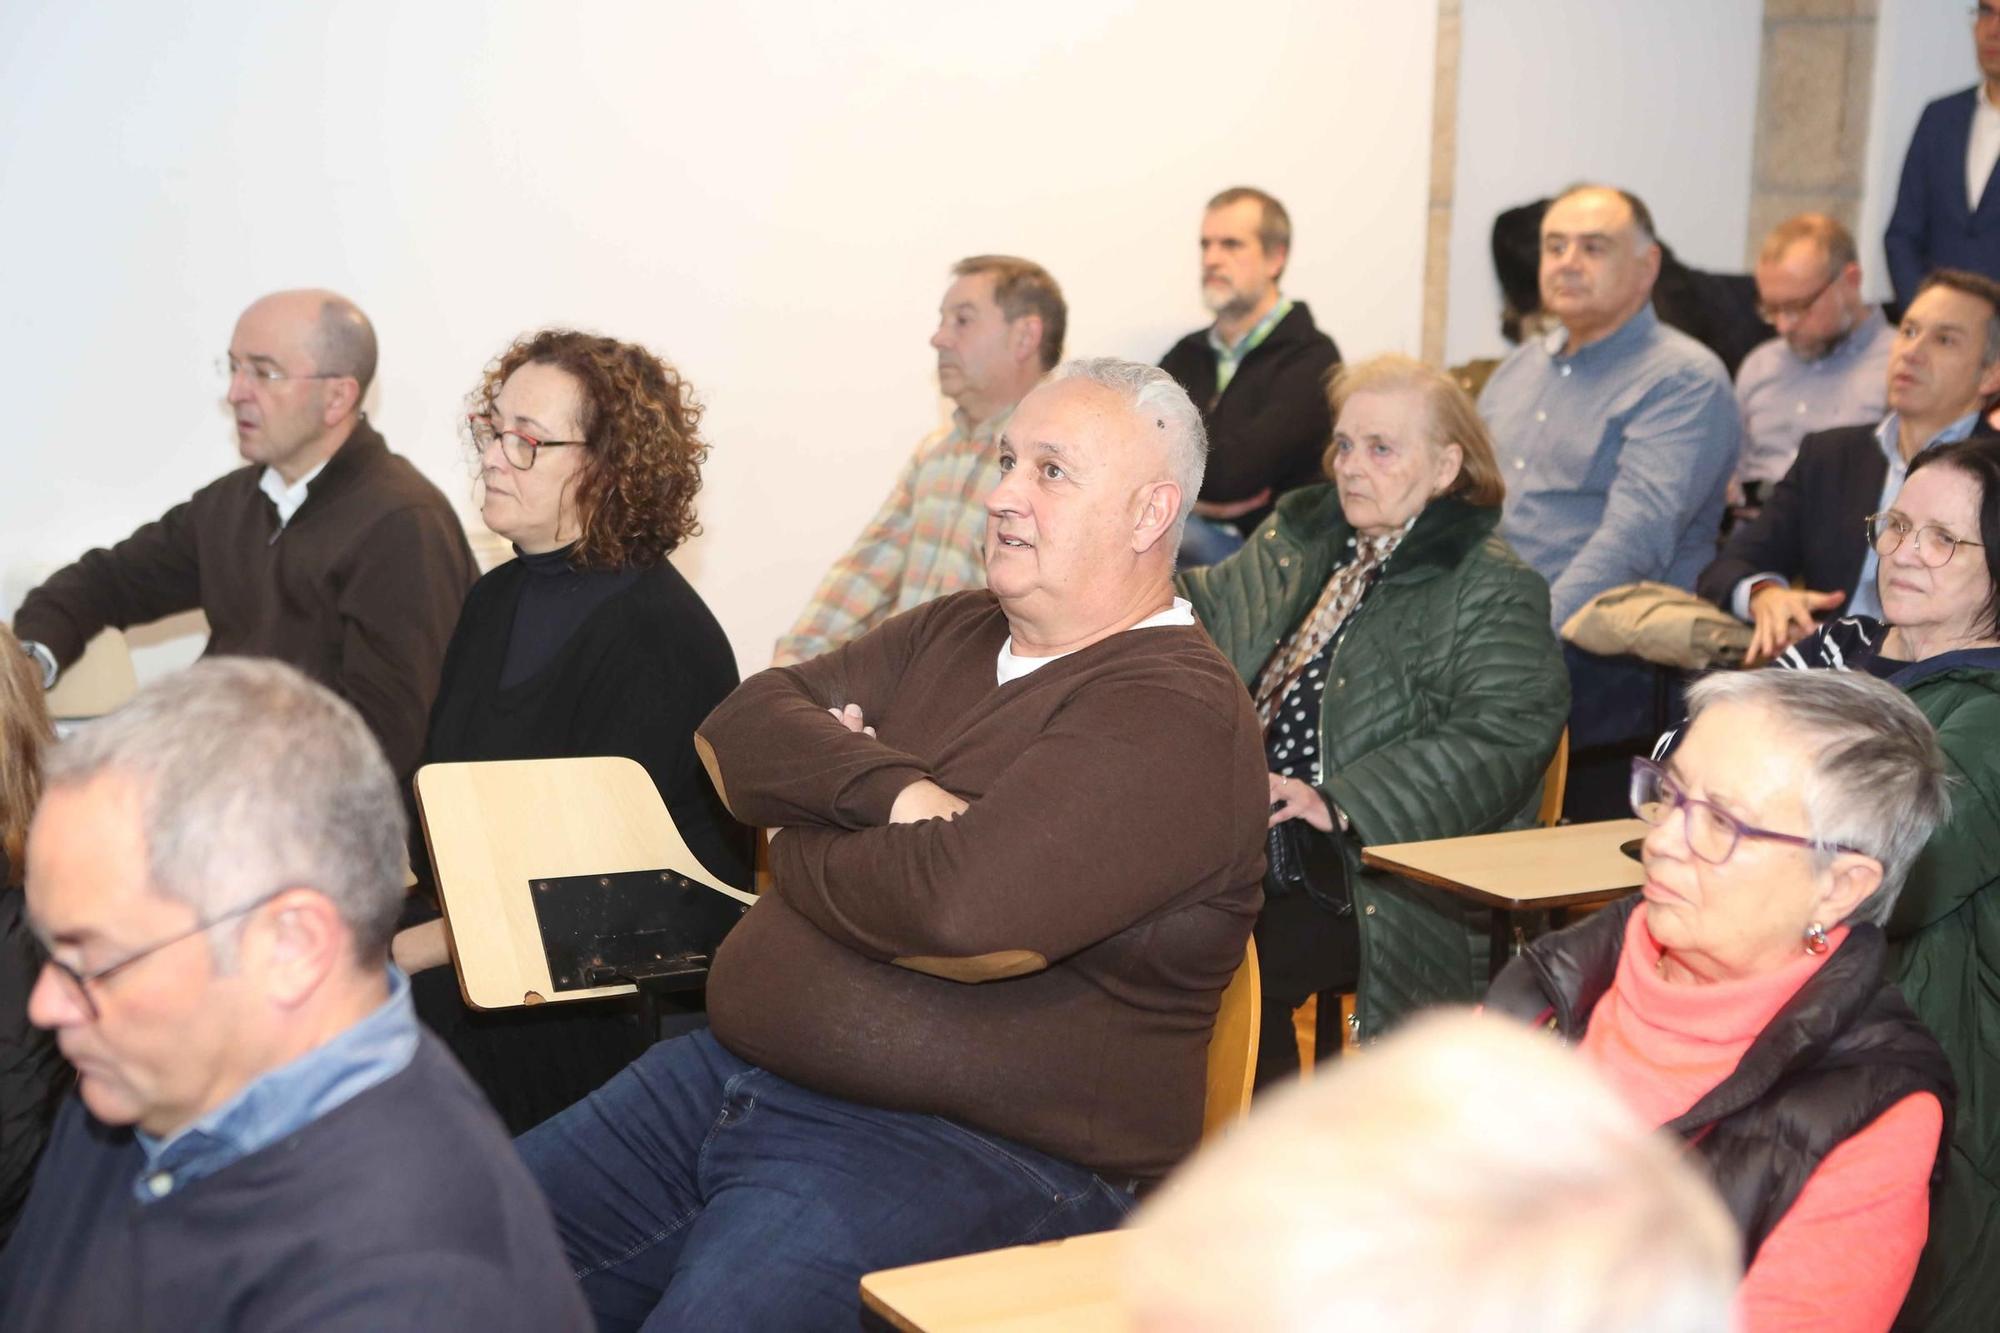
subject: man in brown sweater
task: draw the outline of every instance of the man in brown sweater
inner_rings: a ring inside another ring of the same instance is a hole
[[[391,453],[359,407],[376,366],[376,336],[366,316],[346,298],[325,290],[276,292],[253,303],[239,319],[222,365],[244,467],[227,474],[108,550],[93,550],[25,596],[12,628],[43,668],[45,686],[79,657],[92,637],[108,626],[123,628],[199,607],[210,622],[206,654],[270,657],[287,662],[338,693],[362,714],[401,781],[416,767],[443,656],[463,599],[477,573],[462,527],[443,495],[408,462]]]
[[[987,590],[954,594],[895,618],[841,650],[753,677],[708,718],[697,738],[736,816],[771,829],[774,885],[720,949],[707,992],[713,1030],[659,1045],[588,1100],[517,1141],[552,1200],[568,1251],[603,1326],[772,1329],[852,1326],[859,1276],[872,1269],[1110,1227],[1199,1137],[1207,1044],[1221,990],[1240,963],[1259,899],[1268,787],[1256,720],[1234,673],[1169,584],[1182,518],[1201,481],[1204,446],[1199,412],[1163,371],[1126,362],[1070,362],[1022,402],[999,441],[1001,478],[987,501]]]

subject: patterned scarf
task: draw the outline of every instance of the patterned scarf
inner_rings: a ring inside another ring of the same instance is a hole
[[[1347,542],[1356,552],[1350,560],[1333,571],[1311,612],[1280,646],[1258,677],[1253,698],[1262,725],[1268,730],[1285,698],[1291,693],[1310,664],[1341,629],[1377,573],[1406,535],[1410,525],[1406,523],[1402,528],[1381,537],[1353,536]]]

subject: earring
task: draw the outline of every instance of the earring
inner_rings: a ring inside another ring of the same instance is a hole
[[[1804,933],[1806,951],[1810,954],[1819,955],[1827,952],[1829,944],[1826,932],[1821,923],[1816,921],[1808,925]]]

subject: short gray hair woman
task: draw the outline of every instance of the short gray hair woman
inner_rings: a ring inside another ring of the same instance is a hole
[[[1929,721],[1900,692],[1874,679],[1829,673],[1764,672],[1707,677],[1689,690],[1691,722],[1666,764],[1634,760],[1631,809],[1651,827],[1643,842],[1644,884],[1639,894],[1529,946],[1492,985],[1488,1010],[1551,1025],[1597,1066],[1643,1118],[1685,1139],[1705,1162],[1744,1236],[1746,1274],[1737,1301],[1746,1327],[1887,1328],[1897,1315],[1924,1243],[1943,1127],[1955,1097],[1945,1053],[1883,973],[1887,949],[1882,930],[1910,867],[1945,811],[1945,763]]]

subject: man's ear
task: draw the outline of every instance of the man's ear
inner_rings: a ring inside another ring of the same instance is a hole
[[[353,944],[352,936],[330,899],[316,890],[302,887],[285,890],[259,910],[242,936],[240,966],[256,978],[273,1005],[287,1009],[297,1008],[314,994],[330,974],[343,963]]]
[[[1978,388],[1979,395],[1984,400],[1991,399],[1996,393],[2000,393],[2000,359],[1996,359],[1993,363],[1985,366],[1982,370]],[[1989,354],[1995,349],[1988,349]]]
[[[1176,481],[1160,480],[1143,486],[1138,494],[1141,502],[1133,530],[1133,551],[1141,555],[1150,550],[1170,533],[1182,506],[1182,489]]]
[[[326,388],[323,403],[323,424],[333,426],[357,410],[361,394],[359,380],[346,376],[322,382]]]
[[[1027,313],[1009,323],[1009,351],[1016,361],[1034,361],[1039,365],[1040,347],[1043,336],[1043,321],[1039,314]]]
[[[1883,880],[1884,870],[1882,864],[1874,858],[1859,853],[1841,852],[1836,855],[1827,876],[1827,885],[1819,900],[1820,923],[1829,929],[1849,916],[1878,890]]]

